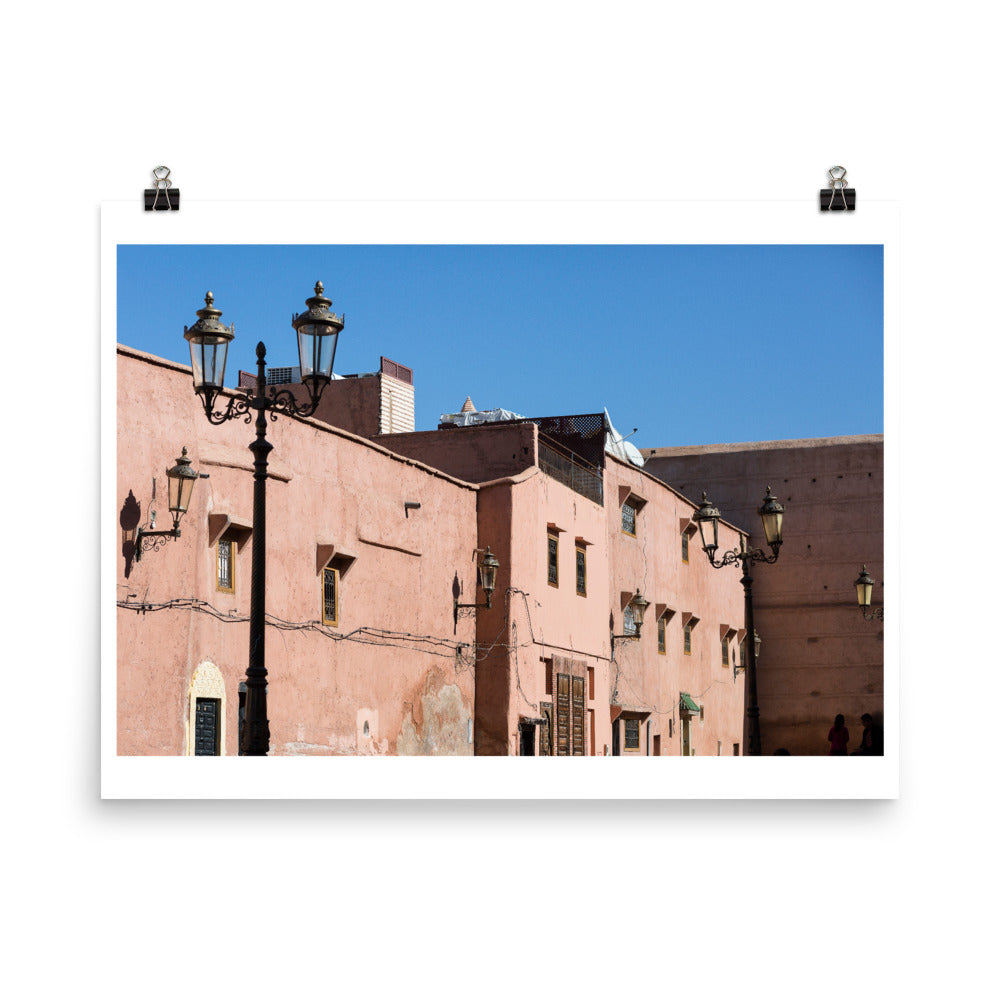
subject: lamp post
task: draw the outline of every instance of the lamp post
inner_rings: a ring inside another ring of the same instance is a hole
[[[855,582],[858,604],[861,608],[866,621],[871,621],[876,619],[884,620],[884,607],[873,608],[870,614],[867,608],[870,608],[874,582],[868,573],[865,565],[863,565],[861,573]]]
[[[240,750],[245,755],[267,755],[269,746],[269,724],[266,705],[267,675],[265,660],[266,501],[267,459],[273,446],[266,438],[267,416],[274,420],[279,412],[294,416],[306,417],[314,413],[331,376],[338,336],[344,326],[344,318],[328,311],[332,301],[323,296],[323,282],[316,282],[314,296],[306,300],[307,310],[291,320],[298,342],[302,381],[309,393],[309,402],[299,403],[289,389],[266,385],[265,344],[258,342],[256,352],[258,368],[254,393],[231,398],[225,410],[217,411],[214,404],[223,387],[228,344],[235,338],[234,325],[227,327],[218,320],[222,313],[213,306],[214,298],[210,290],[205,296],[205,308],[197,311],[198,321],[183,332],[190,345],[194,390],[201,399],[209,423],[218,424],[241,417],[248,425],[256,416],[256,439],[249,445],[254,462],[249,660],[246,677],[246,715]]]
[[[761,755],[761,746],[757,689],[757,644],[752,638],[756,636],[753,614],[751,565],[756,562],[773,563],[777,561],[782,540],[782,525],[784,508],[772,494],[770,486],[759,510],[767,543],[771,550],[770,556],[759,548],[747,549],[747,537],[741,534],[739,547],[727,552],[717,561],[715,555],[718,545],[718,523],[722,515],[703,492],[703,501],[693,518],[698,524],[704,550],[712,566],[717,568],[738,563],[742,566],[742,581],[745,597],[745,620],[746,634],[752,639],[747,644],[747,663],[749,735],[749,756]]]

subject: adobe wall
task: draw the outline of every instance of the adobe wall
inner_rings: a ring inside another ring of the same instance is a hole
[[[537,427],[531,422],[489,424],[403,434],[387,434],[379,437],[379,444],[399,454],[405,455],[468,482],[484,482],[515,475],[535,465],[537,453]]]
[[[474,708],[473,621],[453,622],[453,587],[475,588],[476,494],[472,487],[326,424],[280,416],[266,428],[272,447],[267,494],[267,630],[268,705],[272,754],[472,754],[471,724]],[[190,510],[181,523],[182,535],[136,561],[117,532],[118,610],[118,754],[182,754],[190,751],[193,697],[222,691],[225,755],[237,754],[238,690],[248,663],[252,502],[252,425],[236,419],[221,426],[210,425],[192,388],[189,369],[119,346],[118,357],[118,444],[115,510],[104,513],[118,522],[130,492],[147,523],[155,475],[159,529],[170,527],[164,473],[185,446],[196,470],[211,475],[195,484]],[[335,628],[321,625],[322,561],[334,552],[341,561],[340,620]],[[228,523],[238,537],[234,594],[216,589],[217,532]]]
[[[313,418],[361,437],[372,438],[380,433],[381,388],[379,375],[336,379],[330,382],[324,391]],[[279,387],[290,393],[301,403],[308,402],[308,390],[298,382]]]
[[[623,609],[638,587],[649,603],[639,639],[615,640],[611,677],[612,710],[643,715],[639,750],[629,752],[621,739],[622,755],[655,753],[658,736],[661,756],[681,755],[681,691],[689,694],[705,713],[690,720],[690,743],[695,756],[732,756],[738,744],[738,755],[746,754],[744,673],[733,671],[738,657],[738,640],[744,632],[744,598],[737,571],[712,569],[697,545],[690,543],[687,563],[682,556],[682,534],[690,525],[695,505],[639,468],[608,455],[605,476],[605,496],[610,567],[610,608],[616,636],[624,634]],[[644,500],[636,519],[635,537],[622,530],[622,505],[628,497]],[[729,525],[720,523],[720,546],[736,547],[740,535]],[[690,653],[684,652],[684,622],[692,617],[699,619],[692,629]],[[665,652],[659,652],[657,617],[665,617]],[[729,665],[722,665],[722,635],[729,635]]]
[[[519,754],[518,723],[554,712],[559,674],[583,679],[585,694],[584,754],[609,754],[621,711],[643,716],[641,754],[680,755],[680,691],[688,692],[705,709],[704,717],[691,720],[691,742],[696,755],[744,753],[744,676],[733,671],[739,630],[743,629],[743,595],[738,573],[714,572],[708,564],[681,562],[680,533],[694,512],[693,504],[631,465],[609,458],[605,478],[605,507],[586,499],[537,469],[481,486],[479,494],[479,545],[489,545],[502,564],[493,609],[479,612],[478,644],[485,653],[477,669],[476,712],[477,753]],[[652,603],[639,640],[616,640],[612,659],[611,633],[622,634],[622,608],[638,586]],[[620,501],[631,491],[645,499],[634,538],[622,534]],[[683,652],[683,615],[694,614],[700,619],[690,655]],[[656,614],[669,607],[665,653],[658,653]],[[575,562],[578,544],[586,553],[585,594],[578,593]],[[733,656],[729,666],[722,666],[721,625],[730,634]],[[557,582],[549,582],[548,541],[556,538]],[[735,547],[739,534],[729,525],[720,526],[724,543]]]
[[[763,544],[758,510],[768,484],[786,508],[783,545],[776,565],[756,565],[752,571],[756,627],[762,641],[758,677],[763,753],[768,754],[783,746],[793,754],[822,755],[828,752],[827,734],[835,715],[843,712],[851,737],[849,750],[856,749],[864,711],[880,718],[883,707],[883,623],[864,621],[857,606],[854,582],[863,563],[876,582],[872,605],[883,604],[883,436],[863,436],[681,448],[644,449],[645,469],[697,501],[705,490],[726,519],[748,530],[755,545]],[[706,559],[699,546],[692,544],[692,558]]]
[[[545,706],[553,706],[558,673],[585,678],[584,755],[601,754],[610,741],[608,706],[608,636],[606,622],[608,566],[603,508],[534,468],[508,482],[486,485],[480,489],[480,543],[492,545],[491,538],[503,539],[502,565],[509,568],[510,599],[505,609],[483,614],[480,623],[480,645],[489,644],[502,627],[508,647],[496,651],[494,658],[502,661],[508,693],[505,705],[496,699],[488,708],[491,753],[518,754],[518,722],[542,718]],[[586,593],[576,592],[576,553],[578,543],[586,552]],[[548,540],[551,533],[557,540],[558,581],[554,586],[548,580]],[[480,670],[476,703],[486,705],[485,671]]]

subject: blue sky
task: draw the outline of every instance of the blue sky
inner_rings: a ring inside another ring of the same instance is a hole
[[[255,370],[255,344],[265,341],[269,366],[298,364],[291,315],[302,311],[317,279],[322,280],[335,312],[347,314],[333,369],[341,374],[376,371],[380,354],[414,369],[417,430],[434,429],[441,414],[458,411],[468,394],[479,409],[501,407],[529,417],[608,411],[616,428],[640,448],[883,432],[883,253],[881,245],[396,246],[119,245],[118,252],[118,342],[189,365],[184,326],[192,324],[209,288],[225,323],[236,323],[225,382],[234,385],[238,369]]]

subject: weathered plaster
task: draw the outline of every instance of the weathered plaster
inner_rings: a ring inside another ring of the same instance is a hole
[[[436,672],[437,676],[429,676],[410,716],[404,719],[397,741],[397,755],[442,755],[461,756],[472,755],[474,745],[469,742],[469,721],[472,716],[472,709],[464,700],[458,685],[441,682],[440,672]]]

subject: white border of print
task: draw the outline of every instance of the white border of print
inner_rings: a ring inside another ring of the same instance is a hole
[[[186,199],[179,213],[145,213],[136,202],[103,202],[101,220],[102,429],[101,511],[113,510],[116,455],[116,251],[118,244],[536,243],[829,244],[877,243],[884,245],[885,385],[885,592],[887,596],[884,701],[886,756],[881,758],[775,757],[637,758],[626,763],[612,758],[570,758],[555,764],[544,758],[254,758],[120,757],[116,755],[116,633],[114,517],[101,517],[101,795],[106,798],[255,799],[621,799],[896,798],[899,786],[899,606],[887,598],[899,594],[899,210],[894,202],[863,202],[854,213],[820,213],[817,201],[733,202],[440,202],[200,202]],[[836,295],[835,275],[828,286],[815,290],[818,296]]]

